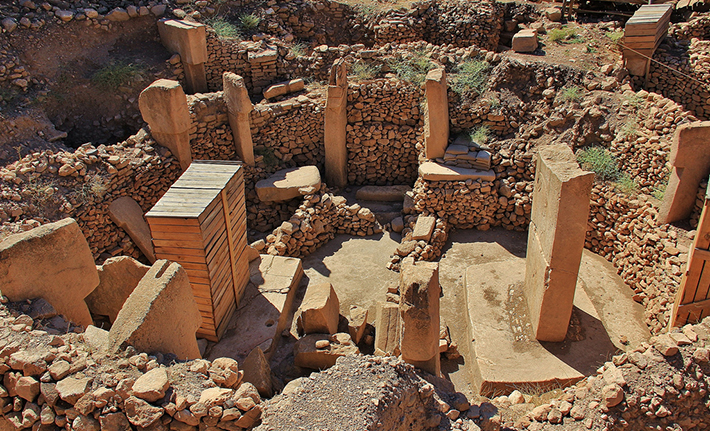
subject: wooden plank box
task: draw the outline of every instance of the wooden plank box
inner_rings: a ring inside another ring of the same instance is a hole
[[[219,341],[229,321],[236,310],[249,279],[246,231],[246,218],[243,169],[240,162],[222,161],[193,161],[190,166],[146,215],[157,259],[166,259],[180,263],[186,269],[203,321],[197,335],[212,341]]]

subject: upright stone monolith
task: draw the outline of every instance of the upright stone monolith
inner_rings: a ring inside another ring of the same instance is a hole
[[[139,97],[139,109],[144,120],[148,123],[152,137],[161,145],[165,146],[177,157],[183,170],[187,169],[192,161],[191,150],[189,140],[189,132],[191,121],[185,93],[177,81],[163,79],[159,79],[142,91]]]
[[[424,128],[425,155],[427,159],[431,159],[444,157],[448,143],[449,135],[449,116],[446,74],[444,68],[430,70],[426,76],[425,87],[426,109]]]
[[[242,77],[232,72],[225,72],[223,75],[223,83],[224,97],[227,105],[229,122],[231,127],[236,151],[239,157],[248,165],[254,165],[255,161],[254,158],[253,145],[250,122],[250,112],[254,109],[246,87]]]
[[[594,174],[581,169],[577,163],[574,154],[566,144],[545,147],[537,154],[536,173],[533,196],[533,205],[529,230],[526,262],[525,289],[531,321],[536,338],[541,341],[559,342],[565,339],[572,311],[576,283],[585,239],[591,190]]]
[[[324,130],[325,162],[325,172],[326,182],[329,186],[344,187],[347,183],[347,154],[346,139],[347,117],[347,71],[345,63],[342,59],[335,62],[331,70],[329,85],[327,91],[327,95]]]
[[[161,40],[166,47],[171,51],[179,54],[182,62],[185,74],[186,86],[188,93],[204,93],[208,91],[206,76],[205,64],[208,60],[206,37],[206,28],[204,24],[191,21],[164,19],[158,22],[158,27]]]
[[[400,289],[401,295],[399,307],[401,318],[401,336],[400,347],[403,360],[438,377],[440,373],[439,340],[440,326],[439,299],[441,292],[438,271],[438,263],[430,262],[417,262],[416,265],[410,264],[403,265],[400,277]]]

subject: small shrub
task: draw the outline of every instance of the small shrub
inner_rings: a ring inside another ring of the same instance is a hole
[[[290,52],[295,56],[298,57],[307,55],[308,51],[308,47],[309,46],[302,42],[300,43],[295,44],[290,48]]]
[[[622,30],[616,30],[618,31],[611,32],[607,32],[606,35],[614,44],[619,44],[623,38],[624,36],[624,31]]]
[[[600,147],[589,147],[578,152],[577,159],[583,169],[594,172],[597,179],[604,181],[617,181],[620,177],[620,172],[618,168],[618,163],[616,159],[607,149]]]
[[[627,139],[635,138],[638,134],[638,120],[635,116],[627,119],[622,125],[618,133],[622,138]]]
[[[91,201],[96,202],[100,201],[105,196],[108,191],[109,181],[108,179],[98,174],[95,174],[78,189],[74,194],[77,201],[83,204]]]
[[[44,208],[52,201],[55,193],[55,185],[53,181],[36,178],[28,181],[26,191],[27,189],[28,196],[32,204],[39,208]]]
[[[481,126],[472,130],[469,136],[470,136],[471,140],[476,143],[480,145],[484,145],[490,139],[491,135],[491,131],[485,126]]]
[[[452,90],[458,94],[467,96],[474,95],[480,95],[484,93],[488,86],[488,80],[490,75],[491,67],[489,63],[483,60],[476,59],[474,60],[468,60],[456,66],[455,70],[450,79]]]
[[[562,43],[581,43],[585,42],[584,38],[578,34],[577,34],[576,30],[572,28],[562,27],[562,28],[550,30],[549,35],[549,39],[551,42]]]
[[[380,73],[381,67],[380,65],[367,64],[367,63],[360,61],[353,64],[351,69],[351,73],[357,80],[362,81],[373,79]]]
[[[652,196],[656,199],[660,201],[664,200],[665,192],[667,187],[667,183],[663,183],[653,189],[651,193]]]
[[[261,21],[260,17],[254,14],[242,14],[238,16],[241,28],[246,31],[251,31],[256,29],[259,25]]]
[[[91,81],[98,86],[107,89],[115,89],[128,83],[142,73],[143,69],[141,66],[129,63],[120,62],[116,62],[107,65],[95,72],[91,77]]]
[[[395,72],[399,79],[410,82],[417,85],[421,85],[424,81],[428,72],[435,67],[423,51],[415,51],[408,57],[403,58],[398,61],[396,60],[390,61],[389,66]]]
[[[215,17],[207,20],[207,24],[211,26],[215,31],[219,37],[224,38],[241,38],[240,32],[237,26],[221,17]]]
[[[572,87],[567,87],[563,89],[559,96],[560,100],[564,102],[576,102],[581,99],[583,94],[583,90],[579,87],[575,86],[570,86]]]
[[[622,173],[614,184],[615,188],[623,193],[629,195],[633,195],[638,194],[639,187],[635,180],[631,178],[628,174]]]

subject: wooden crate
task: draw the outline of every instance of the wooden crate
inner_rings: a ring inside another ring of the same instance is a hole
[[[243,169],[240,163],[227,161],[193,161],[190,166],[146,215],[151,232],[156,258],[179,262],[186,269],[203,321],[197,335],[212,341],[219,341],[242,296],[249,278],[246,230],[246,218]]]
[[[672,5],[668,4],[661,4],[659,5],[647,5],[641,6],[629,20],[625,24],[625,30],[624,44],[626,47],[638,50],[647,49],[655,49],[663,39],[667,32],[670,20],[672,9]]]

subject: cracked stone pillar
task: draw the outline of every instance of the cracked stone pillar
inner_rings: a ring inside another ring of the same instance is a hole
[[[699,186],[701,181],[707,178],[710,173],[710,121],[689,123],[678,127],[674,135],[670,158],[670,162],[673,167],[660,209],[659,218],[662,223],[669,223],[689,218],[694,207]]]
[[[443,68],[431,70],[426,76],[425,87],[426,112],[425,116],[424,131],[425,155],[427,159],[443,158],[448,144],[449,134],[449,116],[446,75],[445,70]]]
[[[188,93],[204,93],[208,91],[205,67],[205,62],[208,60],[206,38],[206,30],[204,24],[181,20],[171,20],[165,19],[158,22],[158,27],[161,40],[164,45],[167,49],[180,55],[185,73],[186,85]]]
[[[247,88],[242,77],[232,72],[225,72],[223,75],[223,81],[224,97],[227,105],[229,121],[233,136],[236,151],[240,158],[248,165],[254,165],[254,159],[253,144],[250,123],[250,113],[254,108],[249,97]]]
[[[345,63],[342,59],[335,62],[331,70],[329,86],[327,92],[324,132],[325,160],[325,172],[326,182],[329,186],[342,187],[347,186],[347,155],[346,138],[347,116],[347,71]]]
[[[401,295],[399,306],[401,318],[401,329],[400,348],[403,360],[438,377],[440,373],[440,358],[439,345],[440,323],[439,299],[441,292],[441,287],[439,283],[438,263],[432,262],[417,262],[416,265],[412,264],[403,265],[399,284]]]
[[[536,338],[541,341],[559,342],[565,339],[572,311],[578,273],[583,251],[589,211],[591,188],[595,175],[580,168],[571,149],[566,144],[545,147],[537,155],[531,222],[529,227],[526,262],[525,290],[531,322]]]
[[[161,145],[165,146],[177,157],[183,170],[187,169],[192,161],[191,150],[189,140],[189,132],[191,121],[185,93],[177,81],[163,79],[159,79],[142,91],[139,97],[139,108],[143,119],[148,123],[152,137]]]

